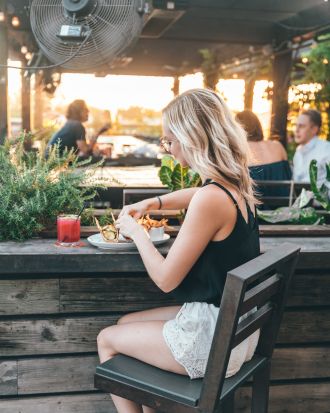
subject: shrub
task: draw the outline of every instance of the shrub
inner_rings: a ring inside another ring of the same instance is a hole
[[[23,133],[18,142],[15,146],[5,145],[0,147],[0,241],[11,240],[24,240],[37,235],[43,229],[55,225],[57,215],[64,213],[78,213],[86,201],[91,200],[96,194],[95,188],[90,186],[93,174],[99,163],[87,168],[79,170],[78,167],[87,165],[90,161],[79,161],[77,155],[71,150],[61,154],[57,145],[52,148],[47,159],[40,152],[24,152],[24,135]]]

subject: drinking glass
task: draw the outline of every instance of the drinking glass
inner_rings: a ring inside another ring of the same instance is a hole
[[[79,244],[80,238],[80,216],[72,214],[65,214],[57,216],[57,240],[60,246],[75,246]]]

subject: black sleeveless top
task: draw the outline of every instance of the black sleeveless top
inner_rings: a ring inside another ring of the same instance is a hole
[[[258,256],[260,252],[258,223],[246,201],[248,222],[246,222],[236,201],[230,192],[224,187],[216,182],[206,181],[205,185],[212,184],[217,186],[228,194],[235,204],[237,211],[237,217],[235,225],[229,236],[223,240],[217,241],[210,241],[197,261],[178,287],[171,292],[172,296],[180,302],[205,302],[219,307],[225,283],[227,272],[244,263]]]

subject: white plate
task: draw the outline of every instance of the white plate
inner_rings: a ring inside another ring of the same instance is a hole
[[[101,249],[114,250],[118,251],[136,249],[136,245],[133,241],[117,242],[119,243],[113,242],[105,242],[102,237],[101,234],[95,234],[93,235],[88,237],[87,239],[89,243]],[[164,243],[169,240],[170,236],[169,234],[164,234],[162,238],[161,239],[157,239],[152,241],[154,245],[159,245]]]

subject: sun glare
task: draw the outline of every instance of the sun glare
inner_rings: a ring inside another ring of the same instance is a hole
[[[115,113],[119,109],[126,109],[131,106],[140,106],[156,110],[160,110],[172,99],[173,95],[171,89],[173,85],[173,79],[169,77],[126,76],[119,76],[109,75],[105,77],[95,77],[94,75],[76,74],[63,74],[61,83],[56,92],[53,100],[54,105],[60,104],[61,105],[70,103],[73,99],[84,99],[91,106],[101,109],[108,109]]]
[[[245,83],[243,79],[230,79],[226,80],[224,79],[220,79],[217,85],[217,88],[225,100],[231,110],[237,112],[244,110],[244,87]]]
[[[137,106],[160,111],[173,97],[173,77],[129,76],[109,75],[105,77],[96,77],[91,74],[74,74],[64,73],[61,82],[50,102],[52,108],[66,106],[75,99],[84,99],[89,106],[103,110],[109,109],[114,115],[120,109],[126,109],[132,106]],[[224,97],[230,109],[236,112],[244,110],[244,79],[220,79],[217,85],[217,89]],[[264,92],[268,84],[268,81],[257,81],[254,88],[253,111],[259,116],[267,137],[269,129],[271,102],[264,97]],[[11,102],[18,100],[21,86],[20,71],[15,69],[8,69],[9,98]],[[180,77],[180,93],[193,88],[203,87],[203,77],[201,72]],[[18,62],[9,62],[13,64]]]

